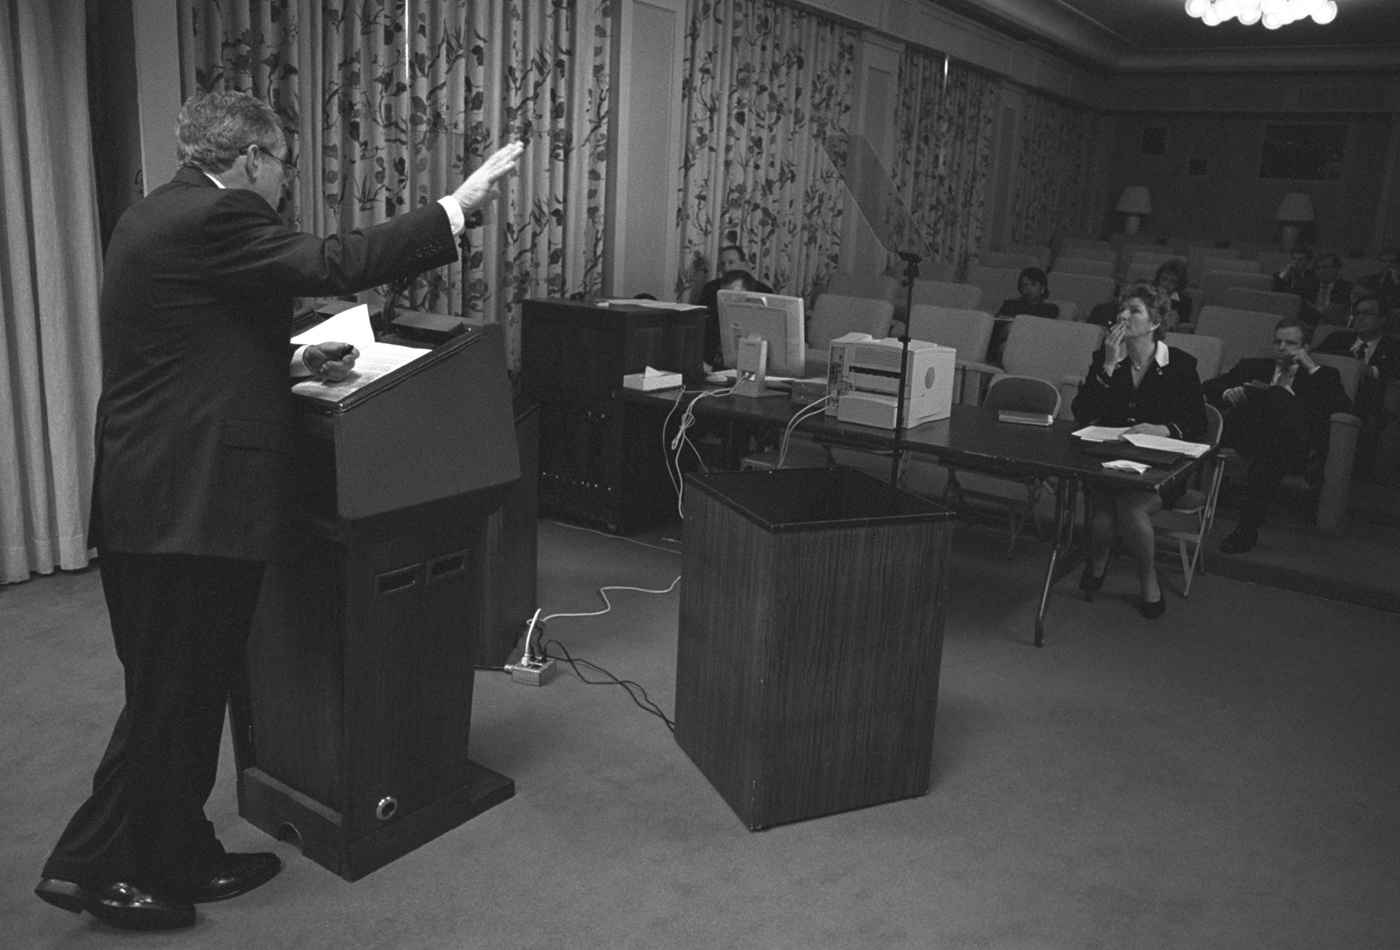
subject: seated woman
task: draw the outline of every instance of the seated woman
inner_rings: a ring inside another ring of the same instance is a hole
[[[1059,319],[1059,306],[1047,302],[1048,290],[1048,278],[1044,271],[1036,267],[1026,267],[1018,277],[1018,297],[1006,299],[995,315],[999,319],[994,327],[988,350],[988,361],[1000,364],[1002,351],[1009,332],[1010,318],[1021,315],[1029,315],[1052,319]]]
[[[1152,284],[1138,283],[1127,286],[1120,295],[1118,319],[1105,336],[1102,348],[1094,354],[1086,379],[1070,408],[1079,424],[1126,427],[1128,431],[1201,442],[1206,437],[1207,425],[1203,395],[1194,357],[1162,342],[1170,312],[1168,293]],[[1103,585],[1115,534],[1121,536],[1137,559],[1141,594],[1140,614],[1149,619],[1162,616],[1166,604],[1155,572],[1152,515],[1172,506],[1185,490],[1184,482],[1164,486],[1159,493],[1128,489],[1090,489],[1090,552],[1080,584],[1089,595]]]
[[[1169,296],[1171,311],[1168,320],[1168,331],[1175,330],[1180,323],[1189,323],[1192,313],[1192,299],[1183,292],[1188,283],[1188,275],[1186,264],[1178,259],[1171,259],[1163,262],[1156,270],[1153,283],[1164,290]]]

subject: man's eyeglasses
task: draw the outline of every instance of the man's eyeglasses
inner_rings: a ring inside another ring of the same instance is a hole
[[[251,143],[240,150],[245,152],[249,149],[255,147],[259,148],[260,153],[275,160],[283,167],[284,175],[284,185],[289,185],[294,182],[298,174],[298,168],[294,163],[281,158],[256,143]]]

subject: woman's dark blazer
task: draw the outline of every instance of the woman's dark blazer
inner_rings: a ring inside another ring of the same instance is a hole
[[[1125,358],[1110,377],[1103,373],[1104,354],[1102,348],[1094,353],[1087,376],[1071,406],[1074,419],[1079,423],[1116,427],[1145,423],[1167,425],[1173,437],[1194,442],[1204,441],[1208,432],[1203,393],[1195,359],[1189,354],[1175,347],[1168,347],[1168,361],[1165,367],[1151,361],[1138,388],[1133,388],[1131,368]]]

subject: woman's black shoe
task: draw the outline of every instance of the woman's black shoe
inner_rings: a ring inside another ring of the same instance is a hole
[[[1084,591],[1086,601],[1092,601],[1092,594],[1103,586],[1107,575],[1108,566],[1105,562],[1103,573],[1097,576],[1094,575],[1092,557],[1088,557],[1080,580],[1080,588]]]
[[[1140,613],[1145,619],[1155,619],[1161,617],[1165,613],[1166,605],[1164,592],[1159,594],[1159,598],[1155,601],[1142,600],[1139,607]]]

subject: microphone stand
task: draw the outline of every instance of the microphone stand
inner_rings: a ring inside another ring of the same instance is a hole
[[[891,489],[897,488],[902,451],[910,336],[909,330],[912,314],[914,283],[919,274],[918,266],[923,257],[911,251],[899,251],[899,256],[905,263],[905,282],[907,287],[906,306],[906,317],[903,331],[898,338],[901,344],[901,366],[896,397],[896,411],[890,482]]]

